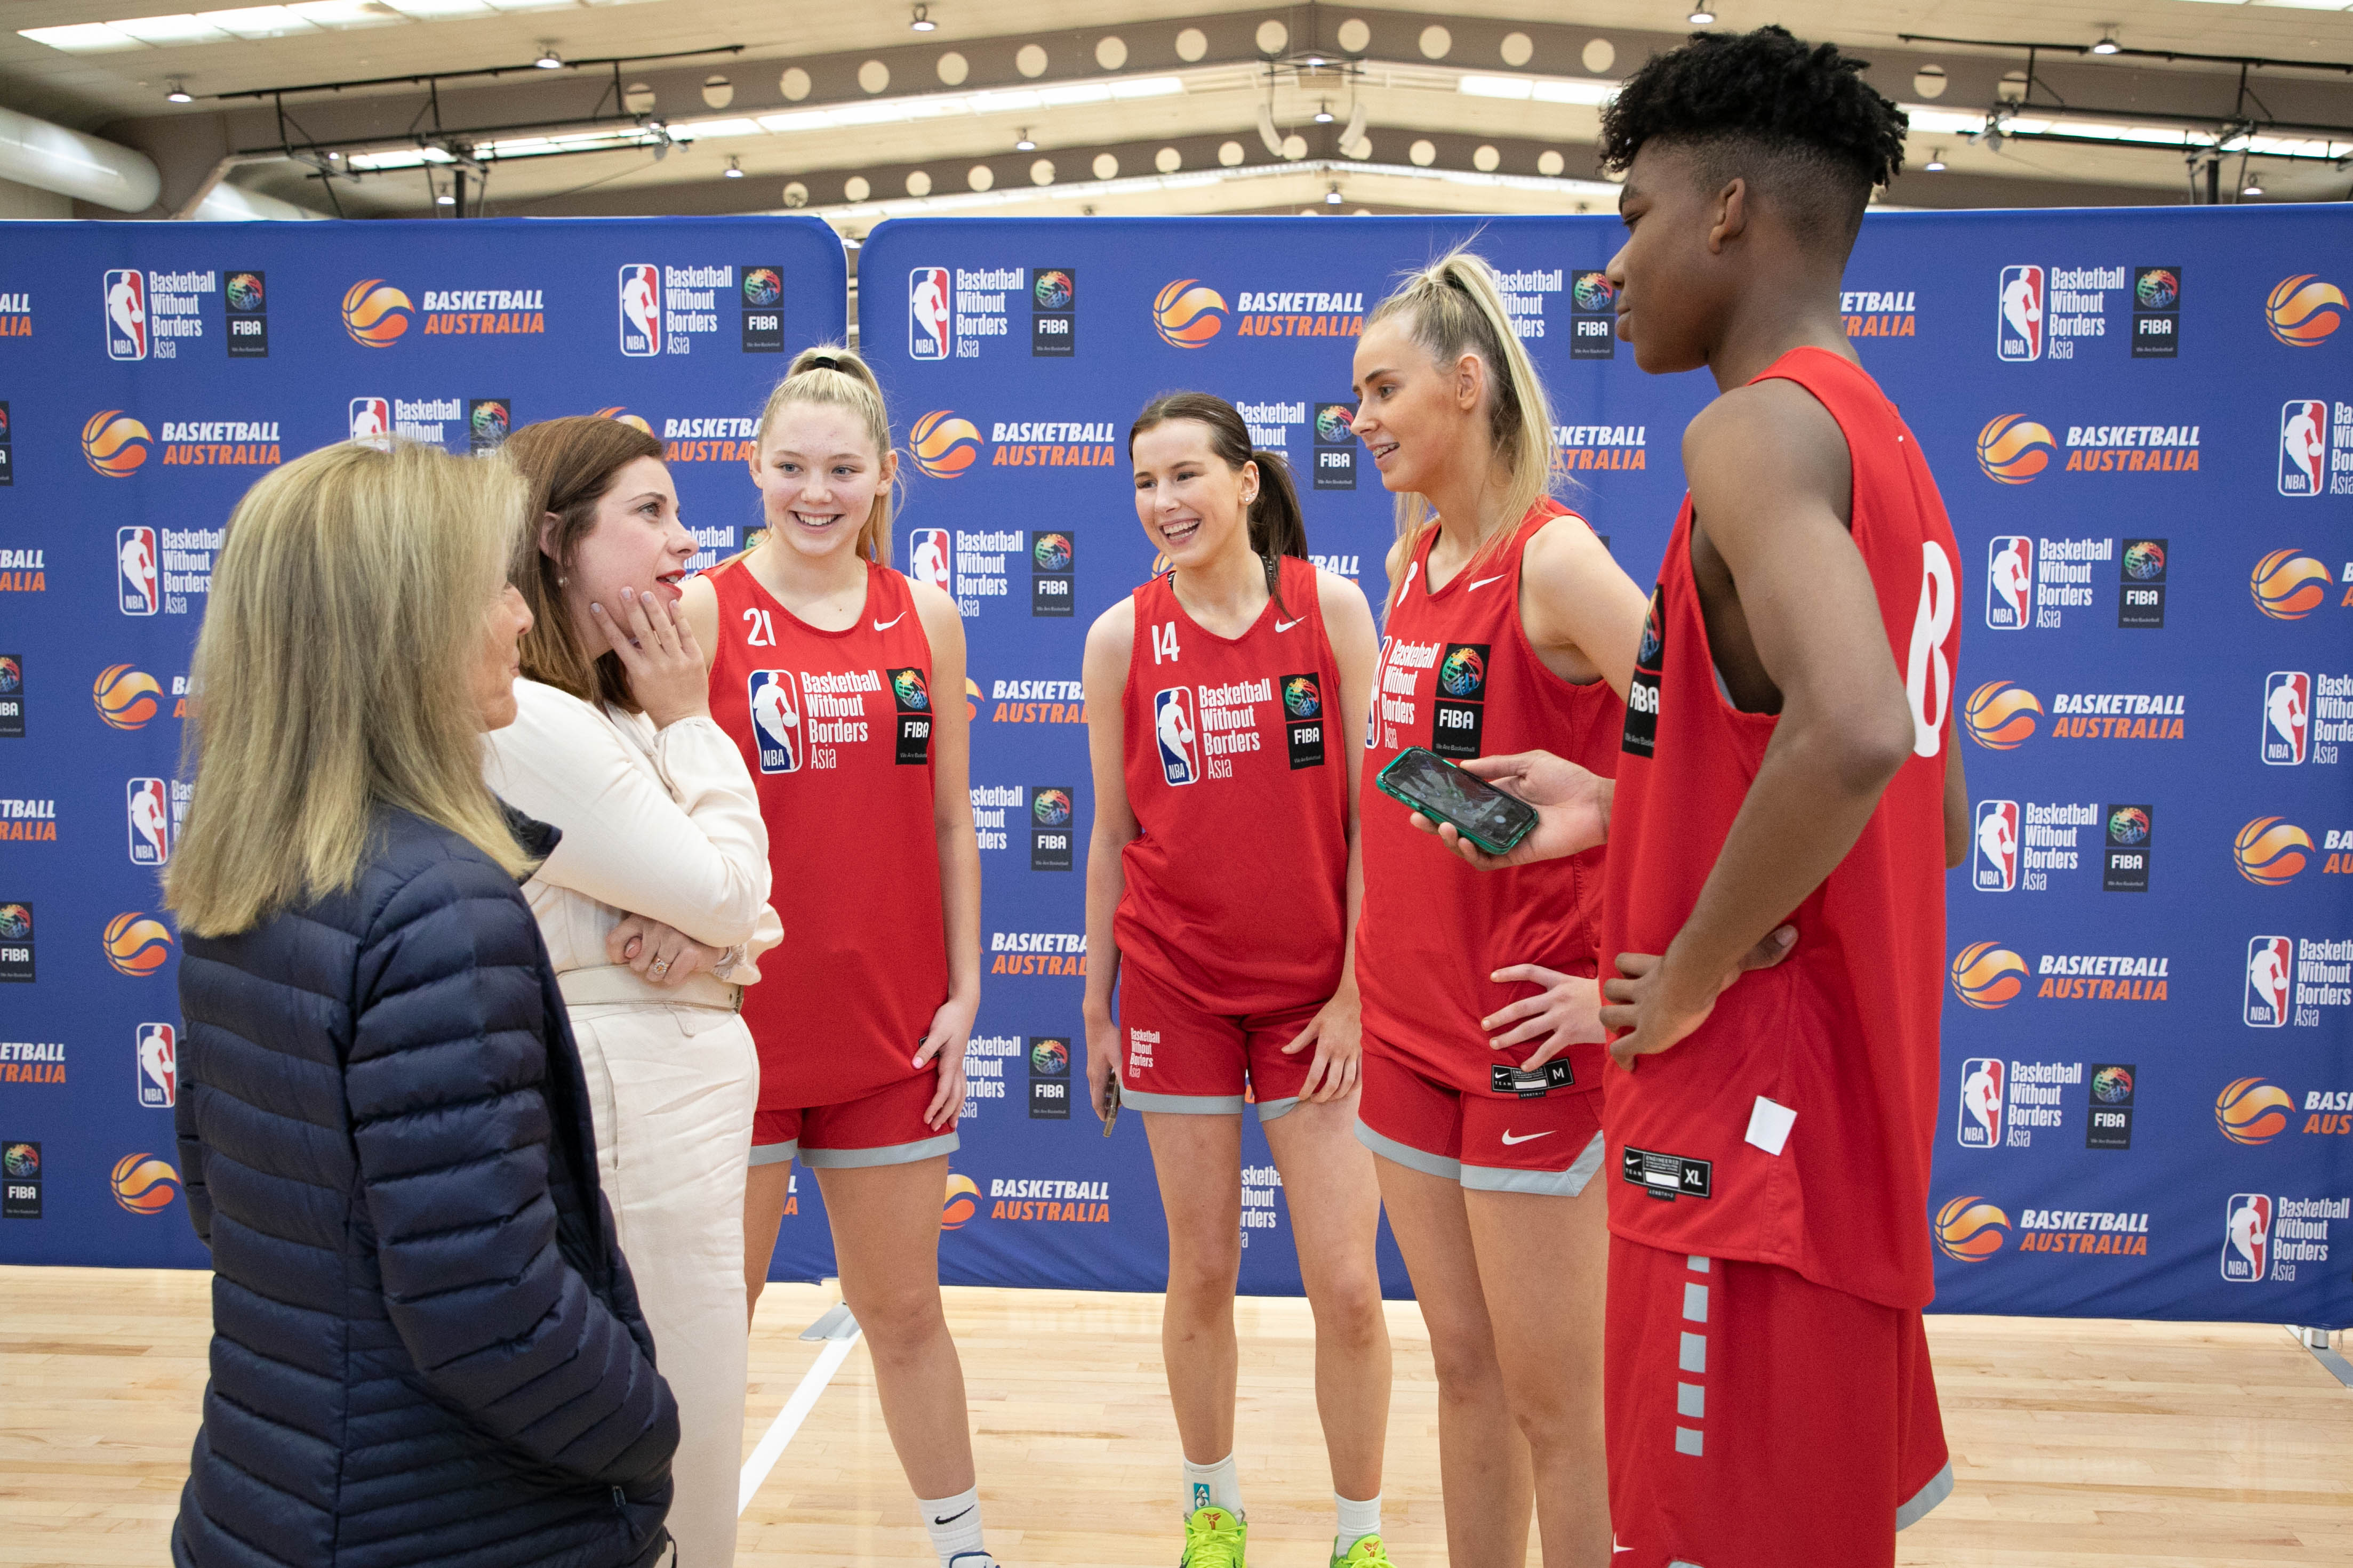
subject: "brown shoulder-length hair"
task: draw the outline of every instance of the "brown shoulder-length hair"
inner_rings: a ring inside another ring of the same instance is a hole
[[[622,468],[641,458],[663,458],[664,443],[643,428],[607,416],[582,416],[535,422],[513,432],[501,449],[529,487],[525,530],[513,556],[509,576],[531,608],[534,622],[519,647],[522,675],[582,699],[632,712],[640,710],[618,658],[608,650],[591,655],[570,621],[562,589],[581,542],[594,526],[596,506]],[[553,555],[541,548],[540,532],[549,513],[557,519],[552,541]]]

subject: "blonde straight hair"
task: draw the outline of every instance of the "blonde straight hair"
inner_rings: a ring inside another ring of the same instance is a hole
[[[758,421],[758,447],[765,447],[771,424],[781,410],[791,405],[812,405],[849,408],[863,422],[880,460],[893,449],[888,413],[880,386],[870,366],[856,352],[838,344],[818,344],[799,353],[769,395]],[[890,566],[893,501],[902,477],[879,490],[856,542],[856,548],[870,563]]]
[[[1397,316],[1440,368],[1448,370],[1464,352],[1475,353],[1487,368],[1488,436],[1492,455],[1509,474],[1500,513],[1505,521],[1481,542],[1472,561],[1481,563],[1510,538],[1529,509],[1551,491],[1561,470],[1546,391],[1511,323],[1495,274],[1483,258],[1462,245],[1412,275],[1370,313],[1366,324]],[[1398,533],[1409,561],[1434,519],[1428,497],[1408,490],[1397,498]]]
[[[381,808],[402,808],[459,835],[518,877],[531,866],[483,778],[479,715],[472,688],[489,611],[523,527],[524,484],[503,459],[459,459],[426,446],[349,444],[309,453],[263,477],[231,515],[196,647],[185,770],[193,774],[193,801],[166,874],[166,901],[187,933],[212,937],[243,931],[284,907],[351,889],[367,856],[373,817]]]

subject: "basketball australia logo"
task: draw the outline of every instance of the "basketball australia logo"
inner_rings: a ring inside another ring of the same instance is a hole
[[[138,469],[147,460],[153,437],[142,422],[118,409],[103,409],[90,416],[82,429],[80,439],[84,458],[92,470],[110,478],[125,478]]]
[[[1196,279],[1185,278],[1169,282],[1158,293],[1152,307],[1155,325],[1161,339],[1173,347],[1196,350],[1220,333],[1229,307],[1219,292]]]
[[[1963,720],[1973,741],[1984,748],[2005,751],[2015,749],[2032,736],[2044,709],[2032,692],[2004,680],[1993,680],[1976,688],[1963,706]]]
[[[1939,1209],[1932,1229],[1938,1250],[1949,1258],[1965,1263],[1983,1262],[2000,1249],[2008,1238],[2011,1222],[2002,1208],[1974,1194],[1954,1197]]]
[[[168,1162],[144,1152],[126,1155],[113,1166],[109,1182],[116,1203],[127,1212],[152,1216],[169,1205],[181,1189],[178,1173]]]
[[[2250,590],[2263,615],[2276,620],[2296,620],[2310,614],[2324,603],[2333,575],[2324,563],[2292,548],[2269,552],[2257,563],[2251,574]]]
[[[2284,345],[2302,348],[2315,347],[2338,329],[2349,309],[2347,296],[2337,286],[2309,273],[2284,278],[2273,289],[2265,301],[2265,321],[2273,336]]]
[[[2248,821],[2235,836],[2233,848],[2238,869],[2246,879],[2260,886],[2275,887],[2287,883],[2305,868],[2315,851],[2314,840],[2304,829],[2277,816],[2263,816]]]
[[[975,424],[949,410],[934,410],[921,416],[909,431],[910,452],[918,469],[930,478],[951,479],[960,476],[976,461],[982,438]]]
[[[2226,1085],[2217,1097],[2214,1112],[2218,1128],[2228,1140],[2242,1145],[2262,1145],[2283,1134],[2295,1108],[2293,1099],[2285,1091],[2258,1078],[2242,1078]]]
[[[2024,484],[2044,470],[2056,449],[2056,441],[2047,427],[2020,413],[1997,416],[1980,429],[1975,450],[1982,471],[1998,483],[2010,485]]]
[[[1990,941],[1966,946],[1953,960],[1949,976],[1955,995],[1968,1006],[1979,1010],[1999,1009],[2021,995],[2030,972],[2021,956]]]
[[[342,316],[346,331],[354,342],[374,349],[390,346],[407,331],[416,310],[409,298],[401,289],[380,279],[364,279],[349,288],[342,301]]]
[[[173,940],[167,928],[141,910],[118,914],[107,924],[102,940],[108,962],[117,972],[135,978],[156,973],[169,957]]]

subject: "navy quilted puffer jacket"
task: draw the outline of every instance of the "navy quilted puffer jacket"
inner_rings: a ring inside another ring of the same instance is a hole
[[[632,1568],[662,1553],[678,1421],[600,1193],[582,1068],[537,925],[512,878],[459,836],[405,813],[387,813],[353,891],[278,914],[236,937],[187,941],[179,977],[184,1016],[176,1122],[189,1211],[215,1261],[210,1380],[172,1546],[183,1568],[403,1568],[427,1563],[477,1568]]]

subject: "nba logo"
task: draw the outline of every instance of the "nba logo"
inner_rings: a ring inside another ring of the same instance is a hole
[[[750,672],[746,695],[757,748],[758,765],[763,773],[787,773],[799,771],[803,762],[804,734],[795,678],[791,671],[769,669]]]
[[[2032,362],[2042,357],[2044,335],[2044,271],[2042,267],[2015,265],[2002,268],[2000,279],[1997,354],[2004,362]]]
[[[1980,800],[1976,809],[1972,886],[1978,891],[2010,891],[2017,887],[2020,853],[2020,807],[2015,801],[1998,799]]]
[[[2257,935],[2249,941],[2242,1021],[2249,1027],[2282,1027],[2287,1024],[2290,986],[2293,973],[2294,947],[2292,939],[2284,936]]]
[[[149,334],[143,275],[137,269],[108,269],[104,274],[104,320],[108,356],[115,361],[139,361],[147,358]]]
[[[127,796],[130,859],[134,865],[156,867],[166,863],[170,854],[171,826],[165,785],[161,778],[134,778],[128,781]]]
[[[919,529],[912,531],[910,539],[911,575],[914,580],[928,583],[946,594],[954,596],[953,544],[951,533],[944,529]]]
[[[915,268],[910,272],[910,356],[917,361],[943,361],[951,356],[951,310],[953,298],[950,273],[945,268]]]
[[[1154,700],[1155,728],[1159,755],[1166,783],[1171,785],[1188,785],[1201,777],[1197,731],[1193,721],[1190,688],[1179,687],[1159,690]]]
[[[658,266],[633,263],[619,268],[618,290],[621,353],[632,357],[649,357],[660,354],[663,345],[661,279]]]
[[[147,526],[128,526],[118,529],[117,544],[120,609],[128,616],[153,616],[160,608],[156,531]]]
[[[1992,629],[2026,629],[2031,621],[2034,541],[2023,536],[1996,536],[1989,541],[1985,623]]]
[[[2297,765],[2306,761],[2311,711],[2311,678],[2306,672],[2274,671],[2266,676],[2263,707],[2262,761],[2268,765]]]
[[[2316,497],[2323,492],[2327,461],[2327,403],[2313,400],[2291,400],[2282,406],[2277,492],[2291,497]]]
[[[349,437],[351,441],[383,446],[393,434],[388,400],[379,397],[354,397],[348,402]]]
[[[176,1063],[175,1033],[174,1026],[164,1023],[143,1023],[136,1026],[135,1047],[139,1105],[147,1109],[173,1108],[176,1099]]]
[[[2004,1064],[1997,1058],[1968,1058],[1961,1064],[1961,1088],[1957,1141],[1964,1148],[1989,1149],[2000,1147],[2003,1139]]]
[[[2227,1282],[2260,1283],[2268,1274],[2269,1242],[2274,1213],[2273,1201],[2267,1194],[2234,1194],[2226,1202],[2225,1236],[2221,1260],[2221,1276]]]

